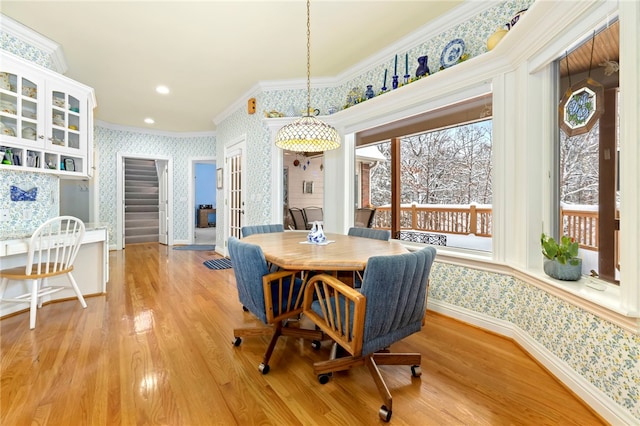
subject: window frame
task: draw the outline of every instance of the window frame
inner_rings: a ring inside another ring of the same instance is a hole
[[[543,137],[545,154],[543,162],[546,166],[540,178],[547,183],[542,187],[544,196],[548,201],[543,208],[543,230],[548,232],[559,228],[557,213],[559,209],[558,179],[559,161],[557,150],[558,128],[556,123],[557,111],[555,103],[557,77],[553,62],[572,46],[581,43],[587,33],[613,19],[617,16],[620,22],[620,80],[619,89],[622,93],[620,109],[620,149],[622,153],[620,160],[620,191],[622,202],[620,208],[620,245],[621,249],[620,258],[621,268],[619,285],[597,280],[577,286],[549,280],[551,285],[573,295],[578,305],[594,308],[608,318],[607,312],[595,306],[603,307],[627,319],[628,328],[638,330],[636,318],[640,317],[640,268],[636,260],[640,252],[640,228],[634,219],[639,213],[640,192],[634,183],[640,181],[638,169],[638,149],[636,141],[640,135],[638,123],[633,121],[639,112],[638,105],[632,99],[638,92],[638,83],[635,76],[638,72],[638,43],[637,38],[640,34],[637,23],[640,7],[632,2],[623,2],[616,4],[606,1],[556,38],[553,43],[530,60],[529,81],[534,83],[531,90],[542,90],[547,117],[537,137]],[[530,241],[528,245],[532,249],[540,245]],[[526,265],[531,266],[531,257]]]

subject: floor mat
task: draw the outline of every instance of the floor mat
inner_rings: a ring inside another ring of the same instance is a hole
[[[220,258],[222,259],[216,259],[205,261],[204,264],[206,266],[210,269],[217,269],[215,270],[223,269],[227,269],[232,268],[232,265],[230,259],[224,258]]]

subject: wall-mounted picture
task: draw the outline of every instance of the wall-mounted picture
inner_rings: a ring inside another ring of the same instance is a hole
[[[222,168],[218,168],[216,172],[216,185],[217,189],[222,189],[223,187],[223,170]]]
[[[313,181],[303,181],[303,193],[308,194],[312,194],[313,192],[314,185]]]

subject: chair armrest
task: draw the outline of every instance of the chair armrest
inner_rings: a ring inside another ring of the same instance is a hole
[[[342,347],[350,353],[357,356],[361,355],[366,304],[366,297],[356,290],[340,281],[336,278],[327,274],[320,274],[313,277],[308,283],[305,290],[303,308],[303,313],[326,334]],[[316,310],[311,306],[315,303]]]
[[[300,314],[302,311],[302,304],[304,292],[303,283],[299,277],[300,271],[281,270],[264,275],[262,279],[265,302],[266,316],[269,324]]]

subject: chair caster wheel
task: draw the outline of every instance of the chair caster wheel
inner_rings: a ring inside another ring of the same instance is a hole
[[[385,405],[382,405],[379,411],[379,415],[380,419],[386,422],[389,422],[391,418],[392,414],[392,411],[388,409],[387,408]]]
[[[321,342],[317,340],[313,340],[311,343],[311,347],[315,350],[319,350],[321,347]]]
[[[242,339],[240,337],[236,337],[234,341],[232,342],[235,347],[241,346],[239,345],[242,343]]]
[[[248,312],[250,310],[244,306],[242,308],[244,312]]]
[[[259,371],[264,375],[268,374],[268,373],[270,369],[269,365],[265,365],[264,363],[261,363],[258,368]]]
[[[415,366],[411,366],[412,376],[415,377],[420,377],[422,373],[421,368],[419,365],[413,365]]]
[[[325,384],[329,382],[331,374],[321,374],[319,376],[318,374],[318,379],[319,383],[324,385]]]

